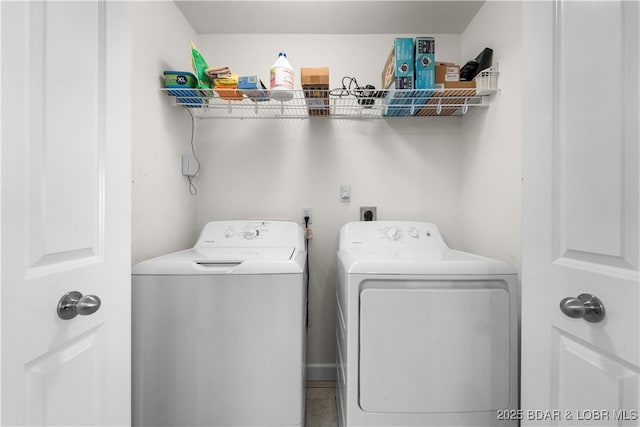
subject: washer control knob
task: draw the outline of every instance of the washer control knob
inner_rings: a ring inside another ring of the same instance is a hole
[[[386,233],[387,238],[392,241],[398,240],[401,236],[400,230],[397,228],[394,227],[387,230]]]
[[[226,229],[224,233],[224,237],[228,239],[229,238],[231,238],[234,234],[234,230],[230,228],[228,229]]]
[[[409,233],[411,237],[416,239],[419,238],[419,230],[415,229],[411,229],[409,232]]]
[[[259,230],[257,229],[246,229],[248,230],[244,230],[242,234],[242,237],[246,239],[253,239],[259,235]]]

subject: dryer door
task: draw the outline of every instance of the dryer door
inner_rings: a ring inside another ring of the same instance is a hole
[[[363,410],[370,412],[405,413],[467,412],[495,410],[508,407],[510,394],[510,319],[509,294],[506,283],[500,280],[478,281],[393,281],[371,280],[364,283],[360,296],[360,353],[359,402]]]

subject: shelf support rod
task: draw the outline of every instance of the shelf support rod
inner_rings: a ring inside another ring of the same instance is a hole
[[[469,98],[465,98],[464,104],[462,108],[462,113],[463,115],[467,113],[469,107],[468,100],[469,102]]]

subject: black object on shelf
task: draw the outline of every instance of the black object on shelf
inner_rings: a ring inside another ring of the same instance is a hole
[[[485,48],[474,60],[470,60],[464,65],[460,71],[460,80],[466,81],[470,81],[480,72],[492,66],[492,60],[493,50],[490,48]]]

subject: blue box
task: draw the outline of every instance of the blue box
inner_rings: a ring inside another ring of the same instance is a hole
[[[197,78],[191,72],[177,71],[164,71],[164,76],[165,86],[168,90],[168,93],[176,97],[177,104],[187,107],[201,107],[205,102],[195,88],[197,84]]]
[[[406,77],[413,80],[414,76],[414,38],[396,38],[394,41],[395,63],[395,75],[396,79]]]
[[[238,82],[238,89],[242,91],[248,98],[255,102],[262,101],[267,101],[270,99],[265,86],[264,86],[263,82],[254,75],[249,76],[240,76]]]
[[[414,40],[413,38],[396,38],[394,41],[394,47],[393,51],[394,55],[394,90],[389,91],[385,99],[385,109],[382,115],[390,117],[409,116],[415,114],[412,107],[413,101],[413,91],[409,90],[414,88],[414,71],[415,67]]]
[[[433,37],[416,37],[415,42],[415,84],[416,92],[414,100],[414,104],[419,105],[424,105],[434,92],[430,89],[435,89],[435,41]]]
[[[435,41],[433,37],[417,37],[415,41],[415,89],[431,89],[435,88]]]

